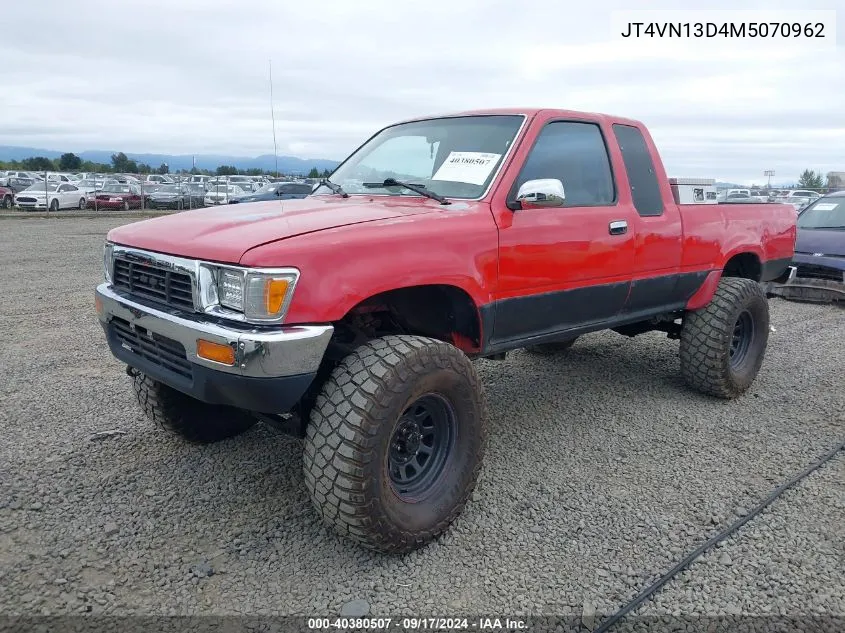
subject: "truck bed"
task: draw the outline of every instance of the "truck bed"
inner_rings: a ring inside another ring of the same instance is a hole
[[[792,257],[795,238],[795,210],[790,204],[738,204],[699,205],[687,204],[678,205],[682,221],[684,245],[681,268],[714,268],[722,266],[736,251],[754,252],[762,262],[788,262]]]

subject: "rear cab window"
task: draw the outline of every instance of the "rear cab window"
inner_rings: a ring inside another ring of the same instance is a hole
[[[659,216],[663,214],[664,206],[653,160],[642,132],[637,127],[621,124],[613,124],[613,131],[621,151],[631,190],[633,202],[637,212],[641,216]]]

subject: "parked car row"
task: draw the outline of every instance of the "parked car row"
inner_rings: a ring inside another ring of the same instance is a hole
[[[57,211],[63,209],[121,209],[126,210],[144,208],[180,210],[225,204],[244,203],[276,199],[304,198],[311,193],[313,185],[302,182],[273,182],[257,187],[238,179],[248,177],[212,177],[193,176],[180,182],[162,182],[155,180],[140,181],[111,174],[105,177],[86,173],[85,178],[69,181],[58,179],[36,180],[23,189],[0,186],[0,204],[4,208],[18,207],[22,209]],[[16,172],[15,179],[22,179],[21,172]]]
[[[763,203],[774,202],[791,204],[798,213],[822,195],[814,191],[804,189],[798,190],[776,190],[754,189],[729,189],[723,191],[718,198],[720,202],[745,204],[752,203]]]
[[[217,184],[236,185],[248,193],[253,193],[265,186],[274,182],[291,182],[290,178],[271,178],[265,175],[257,176],[238,175],[218,176],[195,174],[148,174],[144,175],[134,174],[81,172],[77,173],[59,172],[46,172],[16,170],[0,171],[0,186],[7,187],[19,192],[37,182],[46,180],[74,184],[87,179],[101,180],[105,179],[116,180],[122,184],[153,185],[196,184]],[[301,183],[316,184],[317,178],[294,181]]]

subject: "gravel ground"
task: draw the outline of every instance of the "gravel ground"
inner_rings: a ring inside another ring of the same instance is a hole
[[[322,526],[308,503],[301,472],[301,443],[260,426],[235,439],[207,447],[190,446],[151,426],[135,405],[127,376],[108,352],[93,310],[93,289],[101,277],[101,248],[105,232],[125,219],[0,219],[0,291],[5,298],[0,313],[5,349],[0,366],[4,380],[0,400],[0,614],[334,614],[370,611],[370,615],[569,614],[588,620],[593,613],[611,613],[721,527],[726,526],[781,483],[845,439],[845,398],[840,364],[845,356],[845,310],[773,300],[771,344],[760,376],[748,394],[734,402],[715,401],[686,389],[679,376],[677,343],[656,332],[629,340],[609,332],[582,337],[564,359],[536,359],[517,351],[504,362],[478,362],[490,403],[492,441],[478,491],[453,529],[429,547],[402,558],[383,556],[354,547]],[[641,614],[845,613],[845,489],[845,455],[841,455],[666,588]]]

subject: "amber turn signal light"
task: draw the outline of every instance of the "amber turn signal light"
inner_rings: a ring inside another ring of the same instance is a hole
[[[95,295],[95,308],[97,315],[101,315],[103,311],[103,306],[101,298],[97,295]]]
[[[265,283],[264,294],[264,306],[268,315],[275,315],[279,313],[287,293],[290,283],[289,279],[270,279]]]
[[[213,342],[202,339],[197,339],[196,353],[198,357],[208,360],[231,366],[235,365],[235,351],[233,347],[228,345]]]

